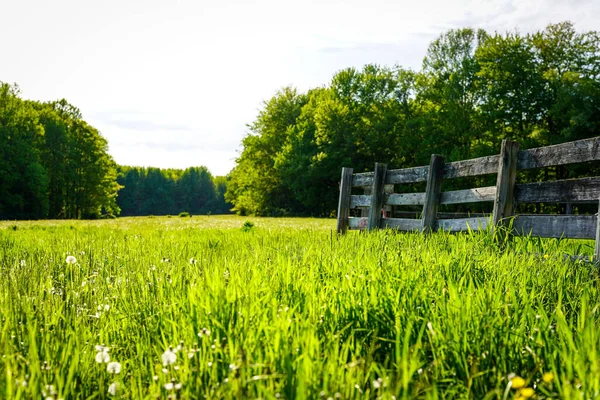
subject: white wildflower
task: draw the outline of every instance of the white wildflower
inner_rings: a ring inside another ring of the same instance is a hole
[[[121,370],[121,364],[117,362],[109,362],[107,366],[107,371],[112,374],[119,374]]]
[[[97,352],[96,356],[95,357],[95,361],[98,363],[109,363],[110,359],[109,350],[109,348],[104,346],[105,345],[96,345],[95,348]]]
[[[162,362],[164,366],[166,366],[175,363],[177,359],[177,357],[175,353],[176,351],[170,346],[162,355]]]
[[[193,256],[191,259],[190,257],[189,263],[193,265],[194,265],[198,262],[197,261]]]
[[[108,388],[108,394],[112,396],[115,396],[117,391],[119,387],[119,385],[117,382],[113,382]]]
[[[205,336],[210,336],[210,330],[206,328],[202,328],[200,332],[198,334],[199,337],[201,338]]]
[[[25,267],[26,265],[26,261],[24,260],[20,260],[20,265],[21,267]]]
[[[236,365],[232,363],[232,364],[229,365],[230,370],[234,371],[239,368],[238,367],[237,365],[236,367]]]
[[[104,311],[108,312],[110,309],[110,305],[106,304],[105,306],[104,304]]]
[[[66,263],[69,264],[75,264],[77,261],[75,257],[71,255],[70,255],[66,257]]]

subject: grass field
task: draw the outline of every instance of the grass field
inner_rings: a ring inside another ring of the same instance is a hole
[[[367,234],[352,232],[340,238],[333,232],[335,221],[314,219],[268,219],[214,216],[186,218],[129,218],[95,221],[0,222],[0,398],[168,398],[366,398],[488,398],[567,398],[588,399],[600,397],[600,300],[598,270],[589,264],[563,261],[562,254],[592,254],[592,242],[529,239],[518,238],[505,249],[499,248],[487,233],[416,235],[381,231]]]

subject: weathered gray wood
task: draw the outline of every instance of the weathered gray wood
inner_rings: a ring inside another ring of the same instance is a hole
[[[517,157],[519,149],[519,143],[514,141],[502,140],[501,151],[499,159],[498,172],[496,187],[496,195],[494,204],[492,220],[494,226],[501,224],[507,218],[513,216],[513,194],[516,177],[517,165]]]
[[[594,258],[593,256],[594,263],[598,264],[600,260],[600,200],[599,202],[599,210],[597,215],[596,213],[596,219],[597,217],[596,224],[595,243]]]
[[[422,182],[426,181],[428,173],[429,167],[427,166],[418,166],[420,167],[415,167],[403,169],[390,170],[387,172],[386,183],[389,184],[402,184]]]
[[[447,163],[444,168],[444,172],[443,179],[450,179],[462,177],[475,176],[498,173],[498,169],[499,155],[493,155],[484,157]]]
[[[368,224],[368,217],[350,217],[349,220],[349,228],[351,229],[358,230],[362,230],[367,228]]]
[[[560,237],[577,239],[595,239],[597,234],[597,217],[594,215],[520,215],[514,218],[513,229],[516,235],[529,235],[541,237],[556,238]]]
[[[392,205],[423,205],[425,198],[425,192],[421,192],[417,193],[404,193],[394,194],[388,195],[385,201],[385,204]]]
[[[382,216],[382,211],[384,199],[384,187],[387,168],[387,164],[377,163],[375,165],[370,207],[369,209],[368,224],[367,230],[371,230],[378,229]]]
[[[337,221],[337,233],[345,233],[348,228],[348,220],[349,216],[352,175],[353,169],[343,167],[342,172],[340,186],[340,194],[338,206]]]
[[[486,229],[489,223],[490,218],[462,218],[460,219],[449,219],[441,220],[441,219],[437,221],[437,229],[452,232],[466,231],[470,228],[471,230]]]
[[[422,227],[421,219],[415,219],[393,218],[383,218],[381,222],[382,228],[387,228],[396,229],[402,231],[421,231]]]
[[[363,207],[368,208],[370,205],[371,200],[371,196],[369,195],[352,195],[351,198],[350,204],[350,208],[353,209],[359,207]]]
[[[441,193],[440,204],[455,204],[479,202],[490,201],[495,201],[496,187],[494,186],[489,187],[483,187],[471,189],[451,191]]]
[[[423,208],[422,223],[422,231],[427,232],[434,231],[436,227],[437,209],[440,198],[443,172],[444,166],[444,157],[433,154],[431,157]]]
[[[520,151],[518,157],[518,169],[528,169],[569,164],[600,160],[600,136],[588,139],[574,141],[556,145],[543,147]]]
[[[521,184],[515,186],[515,203],[531,203],[554,202],[558,203],[581,202],[596,202],[600,197],[600,177],[562,180]]]

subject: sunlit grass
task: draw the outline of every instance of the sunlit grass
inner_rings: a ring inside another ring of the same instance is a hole
[[[349,398],[513,398],[517,397],[592,398],[600,395],[599,307],[598,274],[593,265],[563,261],[562,253],[591,255],[593,242],[519,239],[504,248],[497,247],[489,234],[398,234],[390,231],[336,236],[334,220],[304,219],[275,219],[215,216],[186,218],[127,218],[103,221],[0,222],[0,347],[3,357],[0,366],[0,398],[75,398],[104,397],[127,398]],[[120,373],[110,373],[108,363],[96,360],[119,363]],[[245,221],[252,221],[254,228],[241,229]],[[75,264],[66,263],[67,255],[77,258]],[[110,361],[102,354],[105,345]]]

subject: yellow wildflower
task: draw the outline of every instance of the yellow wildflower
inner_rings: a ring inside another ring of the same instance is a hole
[[[524,379],[518,376],[517,376],[511,379],[511,381],[512,385],[510,386],[514,389],[519,389],[524,387],[526,382],[525,381]]]
[[[520,396],[524,398],[528,398],[532,397],[535,393],[534,389],[532,388],[526,387],[528,388],[524,388],[520,389],[519,394]]]
[[[552,382],[554,378],[554,374],[551,372],[547,372],[543,374],[542,379],[545,383],[550,383]]]

